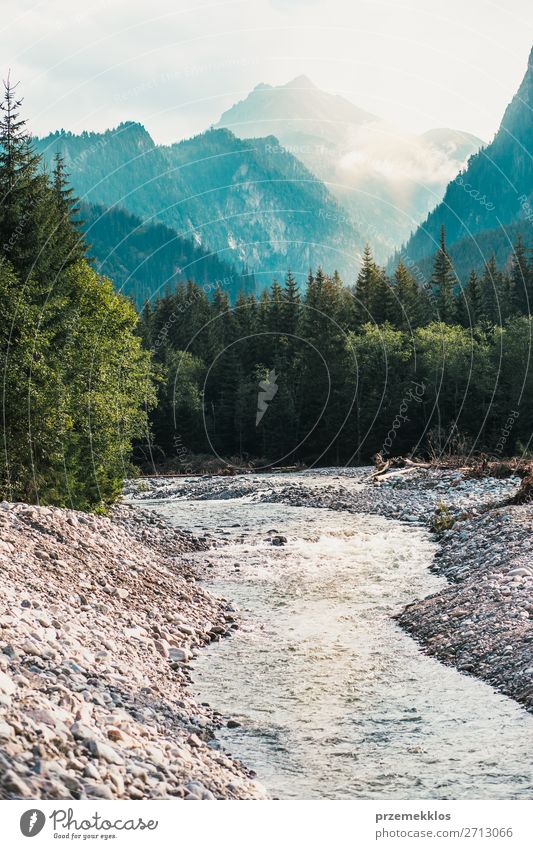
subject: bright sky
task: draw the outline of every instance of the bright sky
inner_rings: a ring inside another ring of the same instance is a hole
[[[173,142],[203,130],[235,101],[241,99],[259,82],[282,84],[303,73],[323,89],[344,95],[357,105],[413,131],[445,126],[467,130],[489,141],[525,71],[533,39],[533,3],[529,0],[350,0],[106,0],[3,0],[0,46],[4,76],[10,66],[25,98],[25,110],[36,135],[62,127],[78,132],[84,129],[101,130],[128,119],[142,122],[158,142]]]

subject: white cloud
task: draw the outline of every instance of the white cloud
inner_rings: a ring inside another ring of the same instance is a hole
[[[5,73],[9,65],[21,83],[33,129],[41,134],[57,127],[104,129],[126,119],[141,120],[158,140],[172,141],[200,130],[218,119],[220,113],[261,81],[279,84],[303,72],[325,90],[340,92],[361,107],[419,132],[432,126],[454,126],[488,138],[496,128],[504,108],[522,76],[529,51],[533,12],[527,0],[511,0],[500,7],[483,0],[447,0],[411,0],[409,7],[391,0],[290,0],[220,0],[198,3],[193,0],[93,0],[47,0],[39,3],[8,0],[4,4],[0,48]],[[384,160],[382,168],[394,166]]]

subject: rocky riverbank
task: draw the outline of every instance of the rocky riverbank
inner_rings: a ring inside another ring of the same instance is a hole
[[[492,509],[485,514],[462,520],[443,536],[441,549],[437,553],[434,568],[452,583],[443,591],[410,606],[397,618],[400,624],[423,644],[427,651],[445,663],[454,665],[461,671],[476,675],[533,711],[533,506]]]
[[[431,568],[448,579],[449,585],[431,597],[416,602],[399,614],[398,621],[428,652],[444,663],[481,678],[533,712],[533,505],[506,506],[506,502],[518,491],[519,478],[467,478],[457,470],[421,470],[391,474],[375,482],[370,477],[370,468],[328,469],[282,476],[261,475],[242,476],[234,478],[197,478],[191,481],[154,479],[130,484],[130,495],[146,498],[230,498],[248,496],[266,502],[281,502],[293,505],[378,514],[410,523],[441,528],[438,537],[440,545]]]
[[[262,797],[263,791],[249,771],[221,751],[212,736],[219,719],[208,707],[197,704],[189,693],[188,662],[203,645],[237,628],[231,605],[201,589],[182,554],[207,547],[203,541],[167,525],[152,514],[120,506],[109,519],[66,510],[0,503],[0,560],[2,572],[0,618],[0,798],[112,799],[121,798],[245,799]]]
[[[0,798],[112,799],[116,798],[251,799],[265,796],[253,773],[219,749],[213,733],[222,721],[208,706],[196,703],[190,692],[189,663],[202,646],[239,628],[231,602],[213,597],[197,583],[225,536],[207,538],[174,528],[152,512],[122,505],[108,518],[89,516],[75,511],[2,503],[0,507],[0,561],[3,573],[0,614]],[[459,472],[426,470],[392,475],[374,484],[369,469],[330,469],[297,474],[141,480],[126,484],[129,499],[230,499],[244,496],[259,501],[382,515],[415,524],[440,526],[440,545],[432,567],[450,582],[440,592],[414,603],[397,616],[399,622],[429,653],[466,673],[478,676],[533,711],[533,506],[504,506],[520,485],[518,479],[465,479]],[[272,545],[284,545],[283,534],[271,534]],[[200,560],[190,554],[210,549],[209,556]]]

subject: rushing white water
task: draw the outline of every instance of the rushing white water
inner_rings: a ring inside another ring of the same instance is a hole
[[[237,729],[222,729],[218,737],[226,749],[254,769],[273,797],[285,798],[529,798],[531,790],[533,717],[480,681],[451,669],[424,655],[391,617],[409,602],[439,590],[445,582],[427,570],[435,546],[425,530],[372,516],[233,499],[149,503],[178,525],[223,536],[229,541],[223,549],[195,555],[213,564],[207,588],[235,603],[242,613],[242,627],[231,637],[202,650],[194,662],[194,681],[199,698],[241,724]],[[287,545],[272,546],[273,530],[287,537]]]

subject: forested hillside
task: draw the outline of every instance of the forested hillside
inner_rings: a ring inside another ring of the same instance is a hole
[[[355,286],[345,284],[340,274],[319,267],[302,282],[292,272],[269,276],[269,287],[258,296],[251,291],[252,277],[237,274],[222,260],[194,247],[152,216],[140,219],[120,208],[81,207],[69,185],[61,153],[46,172],[18,113],[20,104],[8,84],[0,128],[0,184],[5,200],[0,213],[0,270],[4,425],[0,480],[3,498],[101,508],[118,496],[135,445],[136,459],[158,463],[170,457],[179,469],[197,452],[242,465],[299,462],[318,464],[367,462],[373,455],[487,452],[495,456],[530,450],[533,416],[532,326],[533,268],[530,242],[517,237],[504,272],[493,257],[459,289],[443,226],[427,282],[420,280],[417,267],[401,260],[390,276],[376,263],[367,245]],[[140,301],[145,288],[160,294],[144,305],[141,324],[131,302],[114,291],[112,283],[90,267],[82,226],[92,240],[100,265],[115,275],[115,284]],[[141,156],[152,149],[137,130],[127,137]],[[184,163],[195,146],[179,151]],[[193,178],[201,189],[202,169]],[[131,196],[141,189],[134,178]],[[70,156],[81,155],[76,142]],[[327,259],[328,249],[315,245]]]
[[[209,253],[190,239],[183,239],[173,230],[157,222],[145,224],[138,218],[121,208],[109,208],[85,203],[80,205],[80,214],[86,239],[90,246],[89,252],[98,271],[113,280],[116,288],[129,297],[141,308],[146,300],[174,291],[177,285],[191,280],[205,287],[208,292],[221,285],[227,292],[233,302],[240,291],[253,293],[255,289],[254,273],[243,270],[239,272],[232,266],[222,261],[216,253]]]
[[[422,260],[433,254],[438,243],[440,228],[445,225],[450,252],[453,258],[456,242],[459,265],[459,276],[464,278],[466,267],[479,269],[494,251],[501,259],[502,267],[512,252],[512,243],[520,231],[525,239],[530,238],[533,216],[533,160],[531,154],[531,145],[533,137],[533,49],[522,84],[506,110],[499,129],[492,143],[470,158],[467,168],[449,184],[443,200],[414,234],[401,253],[422,267]]]
[[[208,131],[193,138],[168,147],[155,145],[146,130],[139,124],[126,123],[104,133],[84,133],[80,135],[60,131],[37,141],[38,150],[49,164],[57,152],[62,154],[74,188],[83,201],[110,207],[122,207],[142,220],[144,225],[161,223],[175,230],[181,238],[192,239],[206,253],[217,252],[220,261],[233,266],[239,271],[245,266],[254,272],[258,287],[268,286],[274,273],[282,274],[290,266],[303,280],[309,268],[321,262],[340,271],[348,281],[355,279],[362,242],[345,212],[322,183],[272,137],[242,141],[225,129]]]

